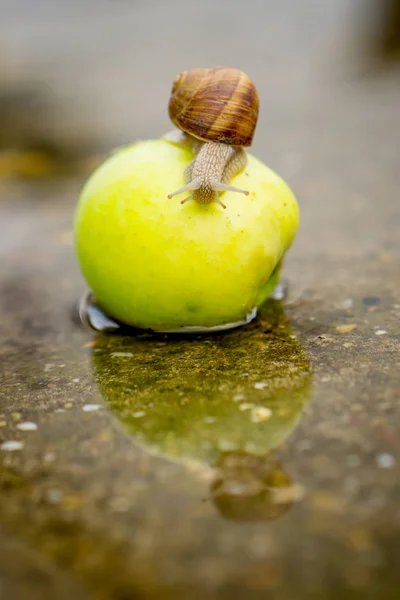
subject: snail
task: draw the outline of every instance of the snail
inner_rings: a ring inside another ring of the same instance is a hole
[[[185,170],[184,175],[186,185],[169,194],[168,199],[187,191],[192,193],[182,200],[182,204],[192,199],[201,204],[208,204],[215,202],[224,208],[226,207],[219,198],[219,192],[231,191],[249,195],[248,191],[230,185],[231,178],[246,167],[247,158],[244,148],[251,145],[258,117],[259,103],[258,93],[254,84],[244,72],[234,68],[222,67],[213,68],[198,68],[180,73],[174,81],[169,104],[169,115],[171,120],[180,129],[164,136],[169,140],[176,143],[189,145],[195,156]]]

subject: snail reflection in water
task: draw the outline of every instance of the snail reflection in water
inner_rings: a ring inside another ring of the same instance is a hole
[[[258,117],[259,105],[258,93],[254,84],[244,72],[237,69],[224,67],[200,68],[183,72],[175,79],[169,103],[169,116],[179,130],[166,135],[167,139],[183,144],[189,145],[196,156],[185,170],[184,177],[187,184],[168,195],[169,199],[186,191],[193,192],[182,200],[182,204],[192,199],[201,204],[217,203],[226,208],[218,196],[219,192],[231,191],[249,195],[248,191],[230,185],[230,180],[246,167],[247,157],[243,148],[251,145]]]
[[[223,517],[229,520],[263,522],[279,519],[287,513],[296,501],[301,499],[302,490],[301,486],[295,484],[280,463],[271,455],[260,456],[237,452],[221,453],[215,468],[215,474],[210,487],[210,499]]]
[[[293,433],[300,421],[311,394],[312,386],[310,367],[307,357],[293,334],[281,303],[272,302],[263,306],[259,319],[244,329],[234,331],[225,336],[181,338],[173,335],[161,337],[142,332],[126,336],[122,327],[116,336],[98,335],[92,354],[93,376],[99,391],[113,414],[124,424],[138,446],[149,453],[186,466],[200,475],[207,483],[208,489],[204,497],[213,504],[223,516],[230,519],[265,521],[282,517],[299,498],[299,485],[290,478],[290,465],[280,465],[276,457],[283,444]]]

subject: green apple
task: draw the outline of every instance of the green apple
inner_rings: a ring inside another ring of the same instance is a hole
[[[298,206],[295,197],[282,179],[253,156],[249,154],[246,169],[232,179],[231,184],[250,191],[249,196],[227,191],[221,197],[226,206],[225,210],[215,203],[204,205],[191,201],[181,205],[179,196],[168,200],[168,194],[184,184],[184,170],[193,157],[188,149],[163,139],[140,142],[117,151],[98,168],[84,186],[75,214],[75,242],[77,255],[84,277],[104,311],[124,323],[157,331],[190,328],[226,327],[248,321],[250,317],[272,292],[278,282],[281,260],[295,237],[299,220]]]

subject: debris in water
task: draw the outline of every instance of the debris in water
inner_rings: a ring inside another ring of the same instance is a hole
[[[5,442],[0,445],[0,450],[7,451],[13,451],[20,450],[24,447],[24,443],[20,441],[13,440],[11,441],[12,440]]]
[[[245,396],[242,394],[238,394],[234,396],[233,396],[232,400],[235,402],[239,402],[243,400],[245,400]]]
[[[140,418],[144,416],[145,416],[146,412],[142,410],[143,411],[137,411],[132,414],[133,417],[136,418]]]
[[[255,423],[256,423],[268,420],[272,415],[272,410],[267,407],[259,406],[252,408],[251,415],[251,421]]]
[[[99,410],[101,407],[101,405],[97,404],[85,404],[84,406],[83,404],[82,410],[85,412],[91,412]]]
[[[382,468],[386,469],[390,469],[394,467],[396,463],[396,461],[395,457],[388,453],[382,453],[377,456],[377,457],[376,461],[379,467]]]
[[[269,384],[266,382],[258,382],[254,384],[254,388],[258,390],[262,390],[266,388]]]
[[[56,454],[53,452],[46,452],[43,457],[44,462],[49,463],[54,462],[54,461],[56,458]]]
[[[33,422],[24,422],[17,424],[16,428],[22,431],[36,431],[38,428],[37,424]]]

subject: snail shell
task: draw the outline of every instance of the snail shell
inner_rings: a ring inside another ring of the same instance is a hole
[[[258,118],[259,104],[258,94],[255,86],[248,76],[242,71],[234,68],[222,67],[198,68],[183,72],[177,76],[174,81],[169,104],[169,117],[178,128],[200,140],[207,142],[214,142],[237,146],[250,146],[252,141]]]

